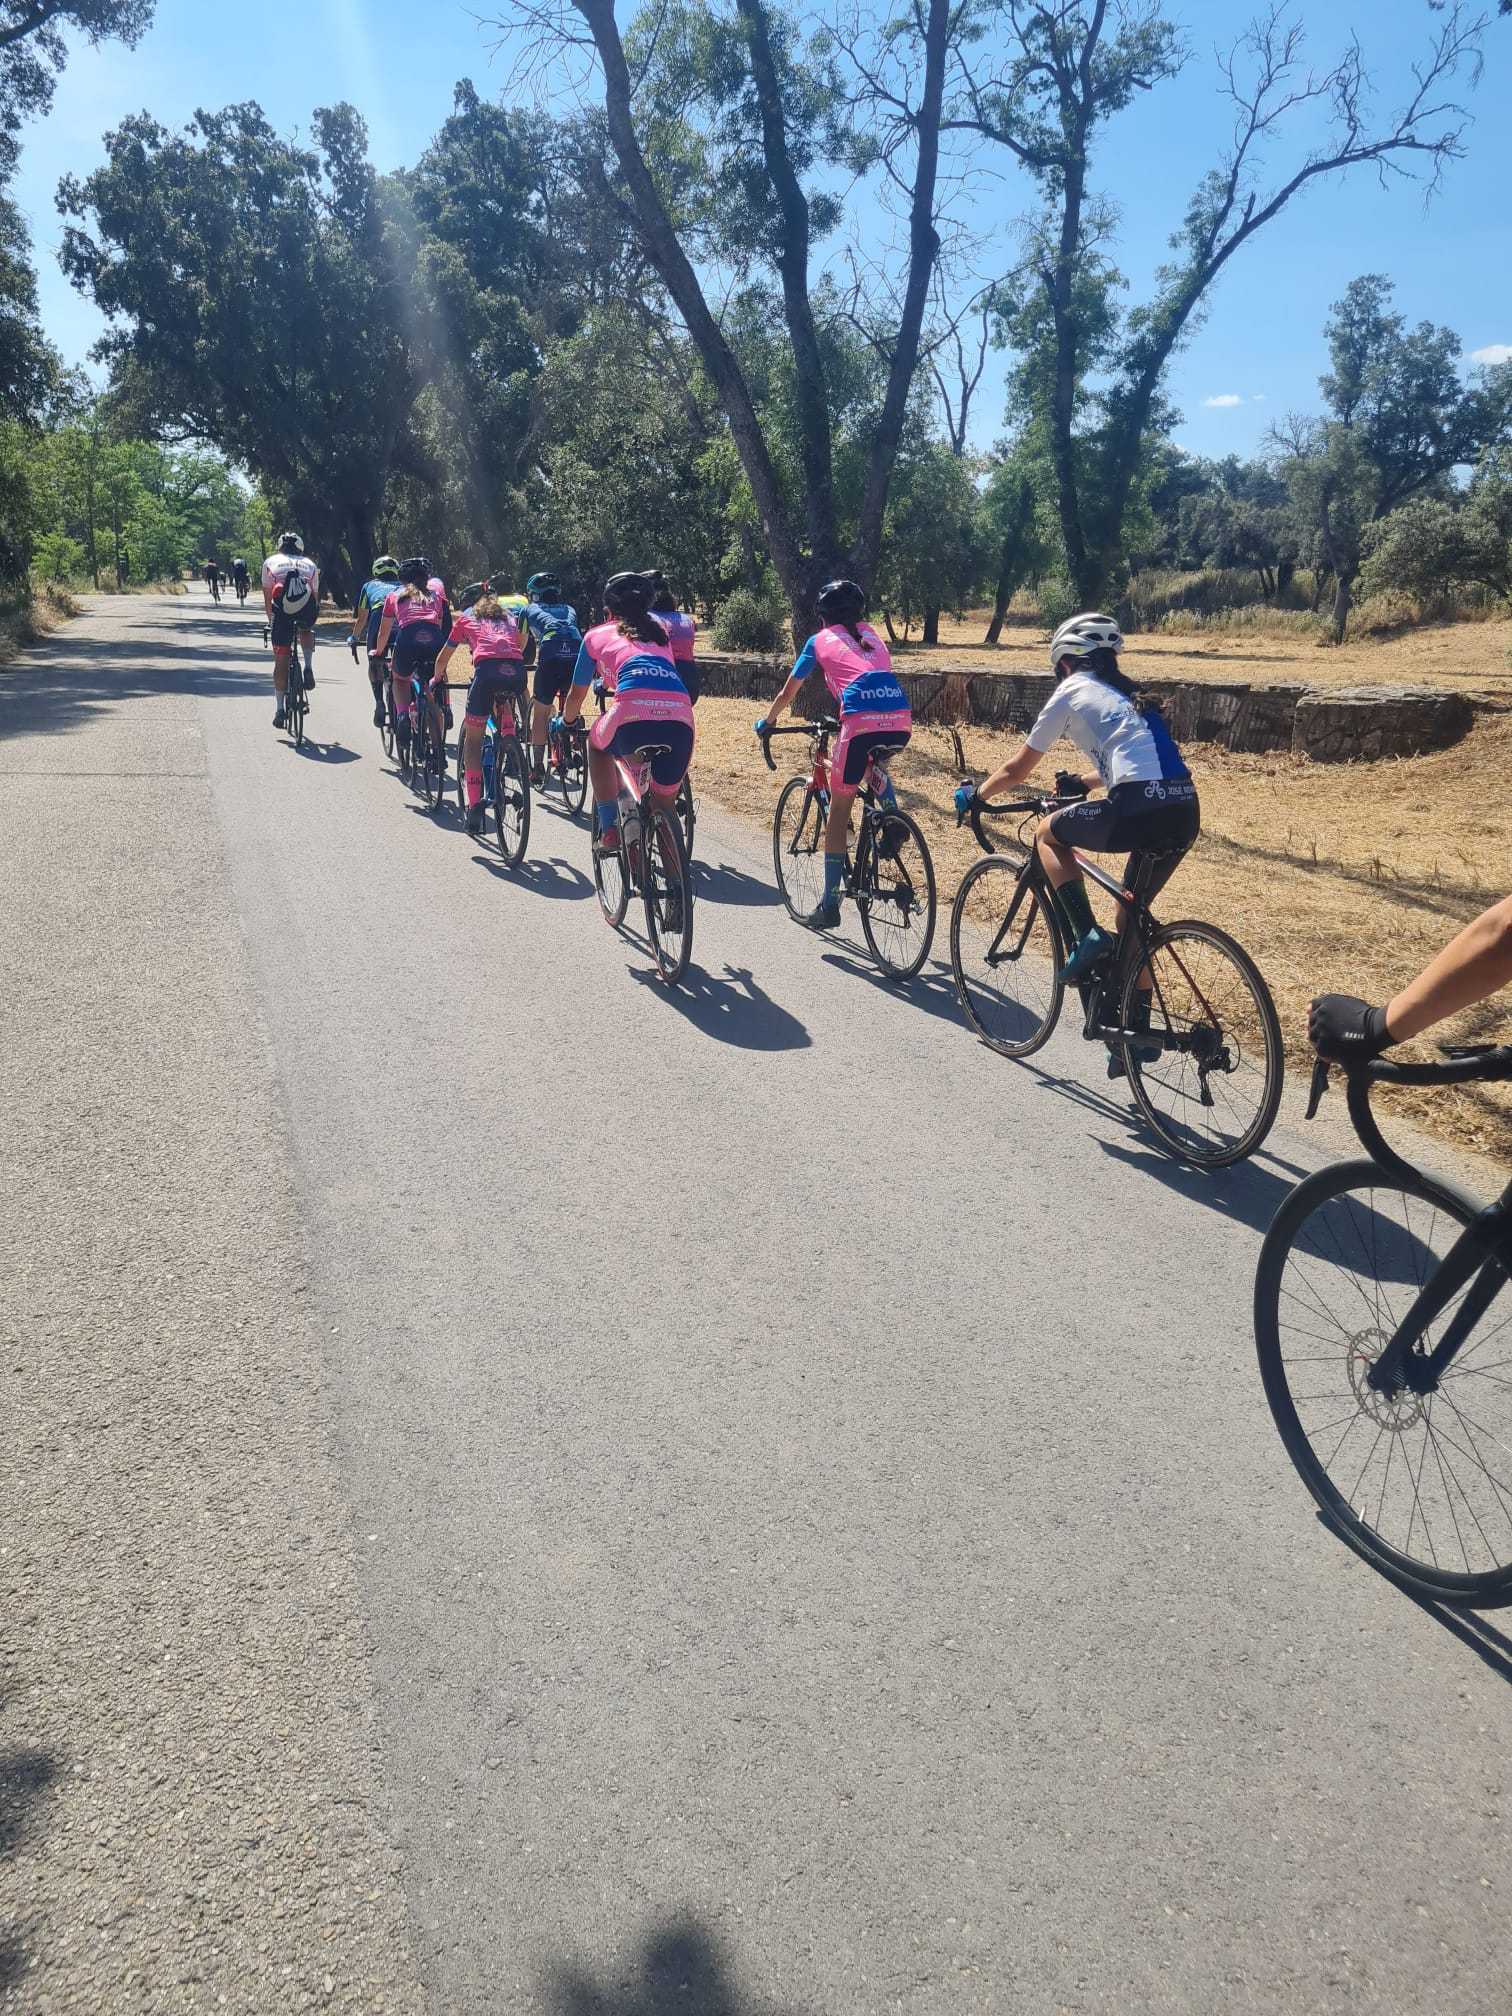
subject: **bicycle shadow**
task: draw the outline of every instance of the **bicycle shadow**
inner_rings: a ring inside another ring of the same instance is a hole
[[[0,1867],[12,1861],[33,1818],[33,1809],[42,1801],[60,1772],[59,1759],[43,1751],[18,1749],[0,1752]],[[20,1924],[0,1922],[0,1994],[14,1987],[26,1974],[29,1964]]]
[[[632,1972],[620,1961],[596,1977],[579,1964],[562,1964],[541,1983],[542,2003],[551,2016],[806,2016],[795,2004],[776,2005],[743,1992],[733,1978],[731,1964],[713,1934],[692,1916],[671,1919],[644,1938]]]
[[[1319,1526],[1394,1590],[1476,1655],[1489,1670],[1506,1683],[1512,1684],[1512,1638],[1489,1622],[1482,1611],[1427,1597],[1405,1585],[1387,1566],[1361,1553],[1321,1508],[1314,1513]]]
[[[827,950],[822,956],[823,962],[850,976],[864,980],[885,995],[922,1009],[927,1013],[961,1025],[965,1024],[951,969],[938,962],[929,963],[908,981],[890,978],[867,960],[858,957],[848,951]]]
[[[338,740],[323,744],[310,738],[307,733],[304,743],[297,747],[296,753],[307,760],[319,762],[325,765],[338,765],[362,760],[359,752],[345,748]]]
[[[498,878],[549,899],[579,901],[594,895],[594,885],[588,876],[561,857],[529,857],[516,869],[483,853],[476,853],[472,859]]]
[[[1268,1229],[1281,1203],[1295,1187],[1295,1177],[1266,1168],[1257,1156],[1215,1171],[1179,1163],[1139,1138],[1146,1125],[1137,1113],[1118,1109],[1111,1101],[1095,1102],[1089,1098],[1086,1103],[1119,1120],[1133,1137],[1127,1144],[1094,1137],[1106,1156],[1142,1176],[1153,1178],[1183,1198],[1219,1212],[1222,1216],[1262,1233]]]
[[[716,979],[700,967],[691,967],[678,987],[667,987],[652,969],[629,967],[632,979],[651,989],[703,1033],[723,1043],[753,1051],[769,1053],[811,1047],[812,1039],[804,1024],[777,1003],[755,982],[751,969],[725,965],[725,979]]]
[[[691,865],[696,900],[742,907],[768,907],[781,903],[780,894],[768,883],[726,862],[714,867],[695,857]]]

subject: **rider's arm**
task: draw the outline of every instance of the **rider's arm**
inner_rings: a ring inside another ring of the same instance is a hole
[[[988,800],[1004,789],[1024,782],[1034,771],[1041,759],[1041,753],[1026,742],[1016,754],[978,788],[978,797]]]
[[[564,711],[564,718],[569,724],[577,722],[581,715],[587,694],[595,673],[596,665],[585,639],[580,646]]]
[[[801,688],[818,664],[812,637],[805,644],[796,661],[792,671],[766,711],[764,718],[767,728],[774,727],[786,710],[792,706]]]
[[[1482,1000],[1512,982],[1512,899],[1511,895],[1490,908],[1464,928],[1386,1007],[1386,1026],[1392,1042],[1403,1041],[1422,1032],[1461,1009]]]
[[[386,651],[394,626],[393,618],[386,612],[381,620],[378,634],[373,645],[372,656],[382,657]]]

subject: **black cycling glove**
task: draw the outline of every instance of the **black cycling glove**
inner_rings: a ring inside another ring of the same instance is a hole
[[[1078,773],[1058,771],[1055,780],[1055,795],[1062,800],[1077,801],[1086,799],[1088,795],[1086,786],[1082,778]]]
[[[1370,1005],[1360,998],[1338,994],[1318,996],[1311,1002],[1308,1027],[1309,1039],[1322,1056],[1348,1062],[1366,1062],[1378,1056],[1396,1040],[1387,1032],[1385,1008]]]

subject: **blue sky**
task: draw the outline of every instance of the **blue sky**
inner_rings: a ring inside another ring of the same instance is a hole
[[[490,0],[431,0],[419,28],[412,0],[306,0],[295,20],[287,5],[206,6],[205,0],[158,0],[156,23],[137,50],[78,48],[60,85],[53,115],[26,134],[17,194],[35,235],[45,327],[71,361],[81,361],[102,323],[56,268],[61,225],[52,199],[61,174],[86,172],[102,158],[99,136],[126,113],[146,107],[167,126],[182,124],[198,108],[254,97],[281,131],[307,130],[312,105],[347,97],[369,120],[374,158],[383,169],[413,161],[449,110],[454,83],[469,75],[485,96],[509,86],[509,58],[490,56],[491,34],[475,21]],[[1380,270],[1395,281],[1400,310],[1456,328],[1467,353],[1512,342],[1512,269],[1507,256],[1506,192],[1512,185],[1512,123],[1498,115],[1512,63],[1512,21],[1488,31],[1486,77],[1468,102],[1475,116],[1467,153],[1429,209],[1410,186],[1381,187],[1362,173],[1316,186],[1239,254],[1217,289],[1208,318],[1174,371],[1170,393],[1184,415],[1175,437],[1195,453],[1253,452],[1273,415],[1316,406],[1326,310],[1353,275]],[[1138,295],[1161,258],[1187,194],[1220,150],[1227,123],[1215,89],[1214,44],[1228,41],[1253,12],[1249,0],[1168,0],[1169,9],[1188,29],[1194,55],[1183,76],[1123,114],[1104,141],[1095,182],[1122,212],[1119,258]],[[1424,46],[1436,19],[1423,0],[1330,0],[1308,6],[1311,54],[1321,62],[1357,29],[1383,105],[1395,102],[1412,56]],[[1011,178],[993,192],[1005,247],[1030,192]],[[995,378],[978,403],[977,438],[990,440],[1000,420],[1000,383]],[[1278,168],[1306,145],[1306,132],[1296,129],[1274,154]],[[286,61],[281,53],[290,34],[310,62]]]

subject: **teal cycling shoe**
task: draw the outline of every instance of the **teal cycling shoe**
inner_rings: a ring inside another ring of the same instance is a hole
[[[1073,984],[1088,978],[1097,966],[1113,953],[1117,943],[1115,935],[1095,926],[1081,938],[1060,970],[1059,979],[1063,985]]]
[[[808,928],[815,930],[833,930],[839,927],[841,920],[841,907],[838,899],[833,901],[823,901],[812,911],[803,917],[801,921]]]

